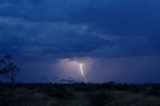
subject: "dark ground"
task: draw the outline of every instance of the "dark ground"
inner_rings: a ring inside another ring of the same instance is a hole
[[[158,84],[117,84],[113,82],[108,82],[110,83],[100,84],[85,84],[83,83],[67,84],[21,84],[23,83],[16,84],[14,88],[9,84],[4,83],[0,83],[0,106],[160,106],[160,85]]]

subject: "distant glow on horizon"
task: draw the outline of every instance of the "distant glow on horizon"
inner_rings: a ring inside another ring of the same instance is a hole
[[[80,63],[80,70],[83,77],[85,81],[86,83],[87,81],[86,77],[84,73],[83,65],[84,64]]]

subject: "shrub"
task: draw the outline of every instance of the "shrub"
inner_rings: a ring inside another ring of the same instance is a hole
[[[110,92],[100,91],[94,91],[96,92],[91,91],[93,92],[88,92],[87,95],[93,106],[103,106],[112,100],[112,96]]]
[[[160,86],[156,85],[158,86],[151,87],[148,91],[147,94],[155,96],[160,96]]]
[[[51,97],[59,99],[73,99],[74,97],[73,93],[66,88],[62,86],[55,86],[57,87],[48,86],[48,87],[41,89],[41,93],[42,92],[46,94]]]

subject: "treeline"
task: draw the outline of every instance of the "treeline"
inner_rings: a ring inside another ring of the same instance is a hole
[[[63,84],[56,83],[52,84],[54,83],[17,83],[16,82],[15,87],[24,87],[29,89],[42,88],[49,89],[51,87],[60,88],[58,89],[65,88],[70,88],[80,91],[84,91],[99,90],[103,90],[114,91],[112,90],[128,91],[137,93],[140,92],[148,92],[146,93],[155,95],[160,96],[160,84],[130,84],[124,83],[124,84],[112,82],[108,82],[108,83],[99,84],[95,84],[89,83],[88,84],[82,83]],[[11,86],[10,83],[4,83],[0,82],[0,87],[7,87]]]

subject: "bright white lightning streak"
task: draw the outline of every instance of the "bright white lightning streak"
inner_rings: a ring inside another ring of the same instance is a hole
[[[80,70],[83,77],[85,81],[86,83],[87,81],[87,80],[85,76],[83,68],[83,64],[80,64]]]

